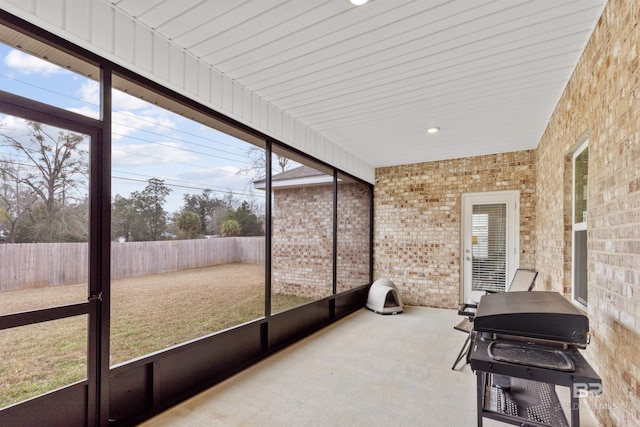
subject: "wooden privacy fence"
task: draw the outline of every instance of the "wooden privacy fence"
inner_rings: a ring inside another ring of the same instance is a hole
[[[263,263],[265,259],[265,237],[229,237],[223,238],[165,241],[111,243],[111,278],[115,279],[171,272],[215,265],[234,263]],[[35,243],[33,244],[8,244],[0,245],[0,292],[31,287],[50,286],[88,282],[88,243]]]

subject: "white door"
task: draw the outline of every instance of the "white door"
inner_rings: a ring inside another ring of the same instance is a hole
[[[519,204],[519,190],[477,193],[466,193],[462,195],[462,255],[463,301],[478,301],[487,290],[504,291],[518,266]]]

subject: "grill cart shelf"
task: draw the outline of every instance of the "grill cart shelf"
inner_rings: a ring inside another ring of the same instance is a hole
[[[601,379],[574,346],[564,350],[553,350],[554,354],[561,351],[563,360],[568,360],[567,366],[560,369],[553,369],[543,365],[514,363],[497,358],[490,347],[496,347],[496,343],[519,346],[521,342],[492,341],[479,333],[474,340],[469,362],[477,377],[477,405],[478,427],[483,426],[483,418],[488,418],[514,425],[541,426],[579,426],[579,400],[573,388],[574,384],[579,384],[581,391],[590,387],[598,393],[601,389]],[[556,386],[568,387],[570,395],[570,413],[571,423],[569,424],[559,401],[556,391]],[[507,376],[510,380],[510,387],[505,387],[504,380]]]

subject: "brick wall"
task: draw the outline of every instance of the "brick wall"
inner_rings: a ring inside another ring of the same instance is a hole
[[[276,190],[273,198],[272,241],[272,288],[274,292],[305,297],[320,298],[330,295],[332,291],[333,199],[331,186],[302,187]]]
[[[371,244],[370,240],[371,220],[371,191],[368,185],[356,183],[347,183],[338,185],[338,212],[337,216],[338,224],[337,230],[338,234],[337,249],[337,292],[342,292],[364,284],[370,283],[370,250]]]
[[[273,292],[315,298],[319,298],[331,295],[333,276],[333,185],[319,185],[303,187],[278,189],[274,190],[273,236],[272,240],[273,250],[272,285]],[[369,283],[369,262],[370,198],[369,186],[357,183],[339,184],[338,194],[337,292]]]
[[[538,211],[536,220],[538,281],[541,287],[571,295],[571,154],[583,136],[588,135],[589,147],[588,207],[588,310],[592,340],[585,354],[603,380],[604,395],[590,398],[590,405],[600,424],[622,426],[640,425],[640,126],[640,3],[634,0],[610,0],[600,21],[550,121],[537,151],[537,183]]]
[[[374,279],[388,277],[398,286],[403,302],[407,304],[450,308],[457,307],[460,301],[461,278],[460,253],[461,225],[461,193],[507,190],[520,190],[520,267],[533,267],[535,262],[535,236],[533,228],[535,224],[535,154],[532,150],[475,157],[381,168],[376,170],[377,183],[374,188]]]

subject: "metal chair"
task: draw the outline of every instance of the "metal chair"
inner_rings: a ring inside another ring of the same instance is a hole
[[[455,326],[454,329],[463,332],[467,334],[465,341],[451,369],[455,370],[457,366],[464,357],[467,364],[474,335],[473,323],[478,303],[473,303],[464,303],[459,307],[458,314],[466,317]],[[531,291],[534,287],[538,272],[531,269],[517,269],[506,292],[525,291]],[[485,291],[488,293],[495,293],[495,291]]]

